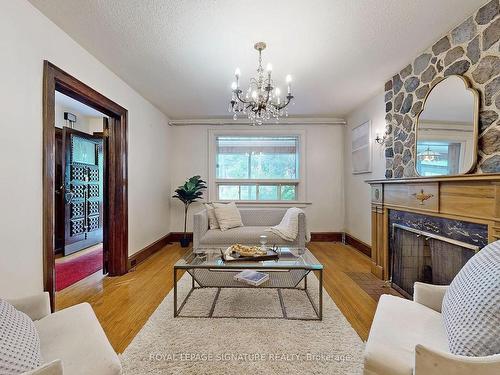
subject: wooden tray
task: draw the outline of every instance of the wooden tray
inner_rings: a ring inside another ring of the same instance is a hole
[[[231,257],[231,259],[228,259],[224,253],[222,255],[222,259],[226,262],[233,262],[254,261],[275,260],[279,259],[279,255],[274,251],[272,250],[268,250],[266,255],[247,257]]]

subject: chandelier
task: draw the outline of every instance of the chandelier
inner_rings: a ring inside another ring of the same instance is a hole
[[[435,161],[439,161],[441,158],[441,154],[435,151],[432,151],[429,146],[428,146],[426,150],[418,154],[417,156],[420,161],[424,161],[428,162]]]
[[[262,42],[258,42],[253,46],[259,52],[259,62],[257,70],[257,76],[250,78],[248,89],[244,93],[240,87],[240,79],[241,73],[238,67],[235,72],[235,80],[232,84],[232,96],[229,107],[229,112],[233,113],[233,119],[237,120],[240,114],[246,115],[253,125],[262,125],[262,123],[274,118],[277,123],[282,115],[289,116],[286,108],[294,97],[291,92],[291,83],[292,79],[291,75],[286,75],[287,91],[287,96],[281,97],[281,91],[278,87],[274,87],[274,83],[271,77],[272,71],[272,65],[268,63],[265,72],[262,66],[262,52],[266,47],[266,43]]]

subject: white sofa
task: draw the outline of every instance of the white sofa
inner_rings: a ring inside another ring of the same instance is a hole
[[[305,247],[306,230],[305,213],[300,213],[298,217],[298,232],[296,240],[291,242],[285,240],[273,233],[264,231],[268,228],[279,224],[286,212],[287,208],[272,208],[268,209],[248,208],[241,208],[239,209],[244,227],[233,228],[225,231],[218,229],[209,229],[207,210],[204,209],[194,215],[193,238],[193,249],[213,247],[222,247],[231,245],[237,243],[248,245],[254,245],[259,244],[259,235],[267,235],[268,239],[268,245],[284,245],[294,247]]]
[[[383,295],[380,299],[365,348],[364,359],[364,375],[496,375],[500,374],[500,354],[486,357],[474,357],[460,356],[451,354],[448,348],[448,342],[441,315],[441,305],[447,286],[438,286],[416,282],[414,290],[414,300],[412,301],[389,295]]]
[[[14,307],[28,315],[35,323],[40,338],[41,352],[44,363],[36,369],[24,374],[35,375],[116,375],[121,374],[121,363],[109,342],[89,303],[82,303],[56,312],[50,313],[49,293],[42,293],[31,297],[8,300]]]

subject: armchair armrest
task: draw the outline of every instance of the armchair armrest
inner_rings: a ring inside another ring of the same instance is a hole
[[[203,210],[193,215],[194,222],[193,227],[193,249],[196,250],[199,246],[200,239],[203,237],[208,230],[208,215],[206,210]]]
[[[23,312],[29,316],[33,320],[39,320],[51,314],[50,301],[48,292],[44,292],[35,295],[22,298],[10,299],[6,300],[11,304],[17,309]]]
[[[63,375],[63,366],[61,360],[58,359],[42,365],[31,371],[29,371],[22,374],[24,375]]]
[[[500,354],[483,357],[471,357],[454,355],[449,353],[435,351],[418,344],[415,349],[415,375],[441,375],[445,374],[462,375],[478,374],[485,375],[495,375],[500,374]]]
[[[413,300],[418,303],[434,310],[438,312],[442,312],[441,311],[442,302],[448,286],[436,285],[429,284],[418,282],[414,283],[414,295]]]

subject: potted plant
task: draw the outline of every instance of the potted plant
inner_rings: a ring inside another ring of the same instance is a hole
[[[180,241],[181,247],[188,247],[190,242],[188,238],[186,233],[187,227],[187,215],[189,206],[194,202],[201,198],[203,194],[203,190],[206,189],[206,182],[198,175],[190,178],[182,185],[177,188],[173,197],[179,199],[184,205],[184,229],[183,236]]]

